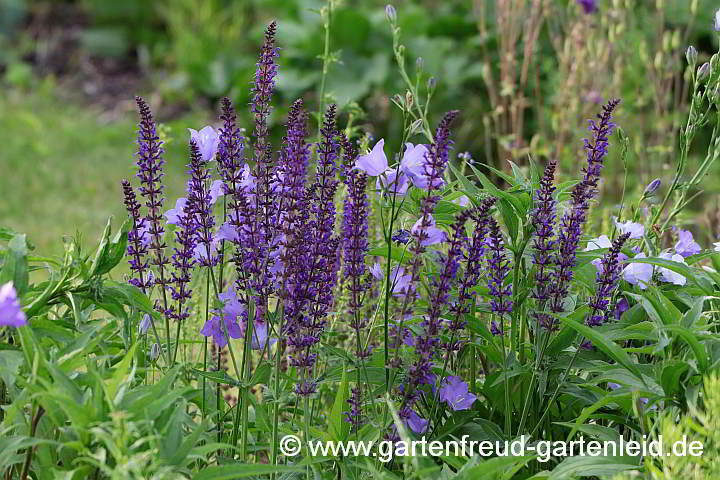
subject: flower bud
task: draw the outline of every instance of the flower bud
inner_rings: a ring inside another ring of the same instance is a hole
[[[428,80],[427,84],[427,88],[429,91],[433,91],[435,88],[437,83],[435,77],[430,77]]]
[[[423,57],[418,57],[416,61],[416,68],[418,72],[422,72],[424,68],[424,61]]]
[[[160,347],[158,343],[153,343],[150,350],[150,354],[149,355],[151,360],[155,360],[159,355],[160,351]]]
[[[702,66],[698,68],[697,73],[697,81],[704,81],[707,77],[710,71],[710,64],[706,61]]]
[[[652,197],[657,191],[661,185],[662,181],[658,178],[655,178],[657,179],[652,180],[646,187],[644,191],[643,196],[645,198]]]
[[[411,92],[410,91],[406,91],[405,100],[405,102],[408,108],[412,107],[413,103],[413,96]]]
[[[385,13],[387,18],[389,22],[394,24],[396,21],[397,17],[396,10],[394,6],[390,4],[387,4],[385,8]]]
[[[148,332],[149,328],[151,325],[151,319],[149,314],[145,314],[142,321],[140,323],[138,327],[138,330],[140,334],[145,334]]]
[[[686,58],[689,65],[693,67],[695,66],[697,59],[698,53],[695,47],[691,45],[687,48],[686,53]]]

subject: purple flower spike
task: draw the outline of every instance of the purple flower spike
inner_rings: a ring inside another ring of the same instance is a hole
[[[598,326],[607,321],[612,312],[609,306],[613,293],[617,286],[622,269],[622,265],[620,259],[620,251],[625,243],[632,234],[626,233],[617,238],[613,243],[611,249],[602,257],[602,270],[596,274],[597,292],[589,304],[591,312],[585,323],[589,326]]]
[[[132,226],[128,234],[127,254],[129,258],[130,269],[133,275],[129,282],[145,292],[151,285],[146,273],[150,262],[146,259],[147,255],[150,238],[148,232],[148,226],[145,219],[140,215],[140,206],[137,201],[135,192],[128,180],[123,180],[122,184],[125,198],[124,202],[129,215],[132,220]]]
[[[189,128],[191,139],[193,141],[197,144],[202,158],[204,162],[209,162],[216,154],[219,144],[220,139],[218,133],[210,126],[206,126],[199,131]]]
[[[684,257],[688,257],[701,252],[703,248],[695,241],[691,232],[687,230],[678,230],[678,241],[675,246],[676,253]]]
[[[612,115],[620,100],[612,100],[603,107],[602,113],[598,114],[598,123],[591,120],[589,128],[592,133],[592,140],[585,139],[585,148],[587,152],[587,164],[584,168],[584,179],[573,188],[569,208],[562,218],[557,240],[558,244],[555,257],[556,270],[550,302],[550,307],[553,312],[559,313],[564,311],[564,301],[568,293],[576,261],[577,247],[582,236],[591,200],[597,195],[598,184],[609,144],[608,138],[614,129],[615,125],[612,121]]]
[[[189,312],[183,307],[191,298],[192,291],[189,287],[192,274],[192,269],[195,264],[193,254],[196,248],[197,225],[190,210],[190,205],[186,202],[182,202],[178,199],[178,206],[182,204],[182,210],[177,215],[175,235],[176,245],[173,250],[172,263],[175,270],[172,274],[173,285],[170,286],[172,297],[176,302],[171,314],[172,318],[181,321],[189,317]]]
[[[550,297],[551,287],[551,270],[553,266],[553,254],[555,249],[554,228],[556,216],[556,202],[554,198],[555,187],[554,180],[556,165],[555,160],[550,160],[546,167],[538,189],[535,193],[534,201],[537,206],[533,211],[531,219],[534,230],[533,247],[535,251],[533,258],[533,263],[536,267],[535,280],[535,289],[532,294],[533,298],[544,303]]]
[[[350,406],[350,411],[343,412],[345,416],[345,421],[351,424],[351,432],[356,432],[365,422],[362,413],[362,392],[359,386],[351,389],[351,394],[348,403]]]
[[[451,322],[447,329],[454,334],[456,338],[445,347],[448,353],[460,350],[460,342],[457,338],[467,324],[465,317],[470,310],[470,305],[475,293],[474,289],[478,282],[483,271],[483,257],[485,249],[484,241],[487,231],[489,212],[496,200],[491,197],[483,200],[478,208],[470,210],[470,215],[474,222],[473,237],[464,245],[466,262],[464,275],[460,276],[458,292],[453,302],[450,306]]]
[[[364,318],[360,313],[363,297],[369,285],[364,279],[366,272],[364,260],[366,254],[369,249],[368,228],[368,218],[370,210],[370,205],[365,191],[367,182],[366,174],[352,168],[347,174],[346,182],[348,189],[348,194],[344,202],[343,215],[343,229],[344,273],[346,278],[350,280],[350,290],[349,311],[351,319],[351,325],[359,338],[360,332],[365,325]],[[345,150],[351,150],[350,146],[346,145]],[[354,157],[354,151],[349,155]]]
[[[477,398],[476,395],[469,392],[469,385],[457,376],[449,376],[443,383],[444,385],[440,388],[439,395],[439,399],[447,403],[453,411],[465,410],[469,409]]]
[[[190,145],[190,162],[188,166],[191,177],[188,187],[188,197],[185,209],[194,225],[194,229],[197,239],[196,245],[197,253],[196,257],[203,266],[214,266],[218,259],[214,254],[216,247],[213,237],[214,220],[208,183],[210,178],[210,174],[204,161],[203,161],[197,144],[191,140]]]
[[[149,233],[151,240],[148,249],[153,252],[150,262],[156,269],[157,277],[153,280],[163,293],[163,307],[158,309],[164,314],[168,313],[167,299],[164,294],[166,288],[171,281],[165,274],[165,267],[170,263],[166,253],[167,246],[164,240],[164,225],[162,208],[164,203],[162,179],[164,175],[163,170],[164,161],[162,157],[164,150],[157,134],[156,126],[150,109],[146,102],[140,97],[136,97],[140,118],[138,126],[137,143],[138,147],[136,164],[138,168],[137,176],[140,180],[139,191],[144,198],[147,211],[145,222],[149,228]]]
[[[410,232],[408,230],[400,229],[394,233],[391,238],[391,240],[399,244],[405,245],[409,242],[410,238]]]
[[[491,242],[490,251],[490,256],[488,262],[489,273],[488,282],[488,288],[492,298],[490,304],[492,312],[502,317],[504,313],[510,314],[512,311],[512,284],[505,286],[505,280],[510,270],[510,263],[506,258],[505,249],[503,239],[498,225],[494,218],[489,218],[489,238]]]
[[[11,281],[0,287],[0,326],[21,327],[27,325],[27,318],[18,300],[16,291]]]

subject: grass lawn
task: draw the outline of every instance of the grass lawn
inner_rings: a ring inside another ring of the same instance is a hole
[[[53,87],[45,86],[30,92],[11,91],[0,97],[0,188],[3,198],[0,202],[0,225],[28,234],[29,240],[44,254],[60,255],[62,251],[62,236],[80,234],[84,245],[91,246],[97,241],[109,216],[113,216],[115,228],[126,218],[120,181],[134,175],[135,112],[129,110],[116,120],[103,120],[102,112],[57,100]],[[171,140],[167,147],[166,182],[169,199],[175,199],[184,189],[187,127],[199,128],[204,125],[194,124],[192,119],[202,122],[210,119],[206,114],[185,116],[167,123],[165,131]]]

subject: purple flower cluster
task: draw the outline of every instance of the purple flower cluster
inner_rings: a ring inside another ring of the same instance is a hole
[[[346,174],[346,183],[348,190],[343,209],[343,228],[344,274],[350,283],[350,298],[349,303],[351,320],[351,324],[358,337],[358,354],[360,354],[360,331],[364,326],[360,313],[363,297],[369,285],[365,280],[366,275],[365,256],[369,248],[368,233],[368,219],[370,207],[366,193],[367,175],[362,171],[355,169],[349,169]],[[344,149],[347,155],[354,157],[352,150],[348,144]]]
[[[552,158],[547,165],[534,199],[536,206],[531,215],[531,221],[534,228],[533,246],[534,250],[533,263],[536,269],[535,274],[535,287],[531,296],[539,302],[539,309],[532,313],[538,325],[549,330],[557,329],[557,323],[552,317],[543,311],[545,302],[549,299],[552,289],[552,278],[553,256],[556,243],[554,236],[554,229],[556,217],[556,201],[554,197],[555,188],[554,181],[556,162]]]
[[[512,284],[505,285],[505,280],[510,270],[510,263],[506,256],[503,237],[498,224],[494,218],[489,217],[489,235],[488,239],[490,254],[488,260],[488,267],[489,271],[488,282],[488,287],[491,298],[490,305],[491,311],[500,317],[500,322],[499,327],[493,319],[492,328],[494,335],[503,335],[502,319],[503,315],[512,313]]]
[[[615,126],[612,120],[612,114],[620,100],[612,100],[603,107],[603,112],[598,114],[599,122],[591,120],[589,128],[593,135],[592,141],[585,139],[585,148],[587,152],[587,164],[584,168],[584,178],[572,191],[569,209],[562,218],[557,240],[557,248],[554,262],[557,266],[550,301],[550,307],[552,311],[558,313],[564,311],[564,301],[568,293],[573,274],[572,270],[576,263],[576,255],[579,242],[582,235],[590,203],[597,193],[598,183],[609,144],[608,138]]]
[[[494,206],[496,199],[492,197],[485,198],[476,210],[468,210],[474,222],[474,227],[472,237],[465,245],[465,270],[460,279],[457,289],[457,294],[449,308],[451,319],[448,329],[453,337],[445,347],[448,354],[458,350],[460,346],[458,338],[460,333],[467,325],[465,317],[470,310],[470,306],[474,293],[473,289],[478,282],[482,273],[490,209]]]
[[[209,188],[210,174],[196,141],[190,140],[190,158],[189,169],[190,179],[188,183],[188,195],[186,209],[190,216],[191,228],[195,230],[197,243],[196,247],[201,265],[208,267],[214,266],[217,262],[216,245],[213,237],[214,221],[210,191]]]
[[[626,241],[630,238],[631,233],[626,233],[621,235],[613,241],[612,245],[606,254],[602,257],[600,270],[596,274],[597,291],[589,304],[591,312],[586,321],[588,326],[598,326],[607,321],[610,316],[614,311],[610,306],[610,300],[618,284],[619,279],[622,272],[621,254],[621,250]]]
[[[136,164],[138,168],[137,176],[140,180],[139,192],[145,200],[147,211],[145,221],[150,239],[148,249],[152,254],[149,263],[155,267],[156,271],[155,277],[152,282],[159,287],[162,293],[162,303],[156,302],[155,308],[166,316],[173,314],[170,310],[166,291],[172,279],[164,272],[170,261],[166,254],[167,246],[164,239],[165,232],[162,209],[164,202],[164,186],[162,182],[164,161],[162,157],[164,152],[150,108],[141,97],[136,97],[140,118],[138,126]],[[150,287],[150,281],[146,278],[144,288]]]
[[[334,197],[338,186],[336,161],[339,155],[340,146],[335,124],[336,109],[332,104],[326,113],[321,132],[322,139],[317,148],[318,153],[315,180],[306,193],[307,197],[303,202],[310,205],[309,212],[306,207],[300,214],[300,230],[304,244],[308,250],[300,257],[293,258],[294,270],[290,283],[288,303],[290,316],[288,320],[288,342],[291,352],[291,364],[299,369],[303,380],[297,385],[295,390],[298,395],[307,395],[315,392],[315,383],[310,378],[310,372],[315,364],[316,354],[311,352],[313,346],[318,343],[326,324],[325,318],[332,304],[332,291],[337,279],[339,238],[334,235],[335,213]]]
[[[127,254],[129,258],[130,269],[133,275],[129,282],[145,292],[151,285],[147,277],[149,261],[145,258],[148,250],[149,238],[145,219],[140,215],[140,206],[137,201],[135,192],[132,186],[128,180],[123,180],[122,183],[124,195],[124,202],[130,218],[133,222],[128,234]]]

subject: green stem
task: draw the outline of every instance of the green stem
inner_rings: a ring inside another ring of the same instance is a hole
[[[509,437],[511,430],[511,425],[510,398],[507,359],[508,354],[505,347],[505,335],[502,315],[500,315],[501,338],[503,354],[503,360],[505,400],[505,432]]]

